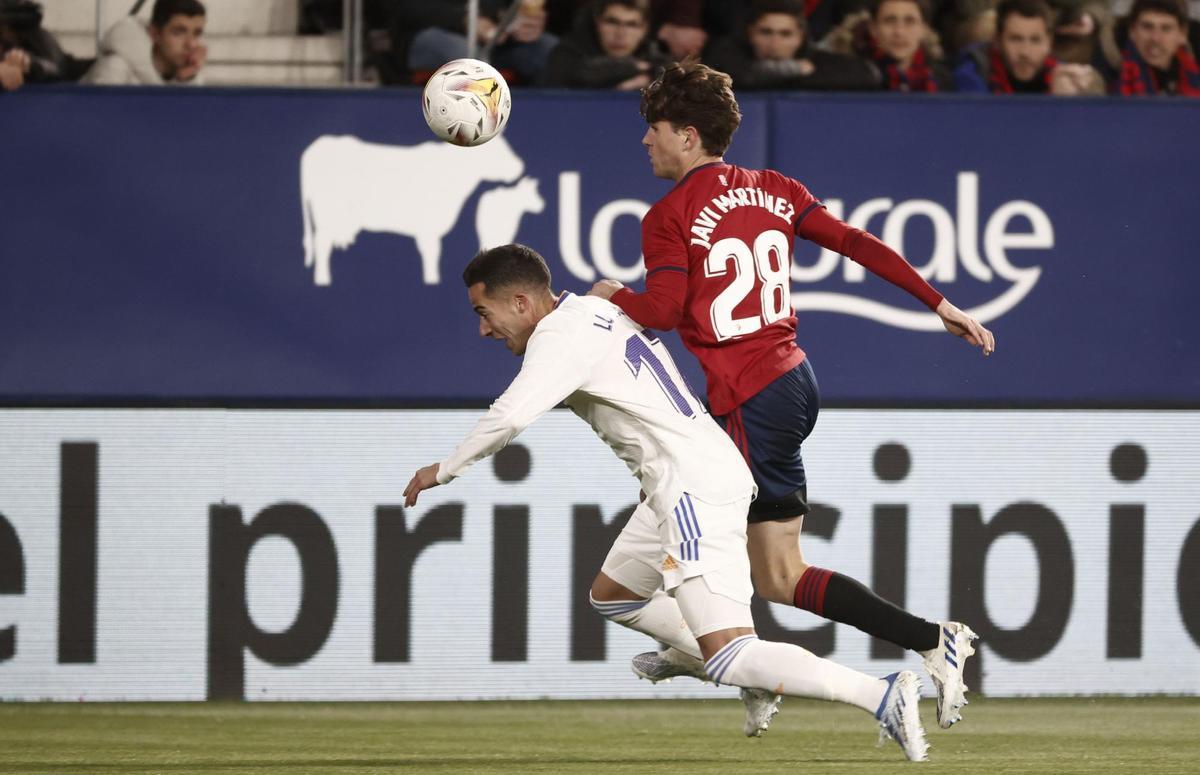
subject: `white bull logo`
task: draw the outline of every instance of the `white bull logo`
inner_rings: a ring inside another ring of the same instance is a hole
[[[305,266],[314,268],[314,282],[321,286],[331,284],[331,255],[334,248],[347,249],[362,231],[400,234],[414,238],[421,259],[424,284],[439,284],[442,239],[450,232],[475,189],[484,181],[511,182],[523,176],[524,164],[502,136],[470,149],[434,141],[409,147],[369,143],[352,136],[322,136],[309,145],[301,156],[300,172],[304,231]],[[534,213],[527,187],[513,187],[526,198],[521,206]],[[540,202],[534,187],[532,195]]]
[[[545,210],[545,202],[539,193],[537,179],[524,177],[513,186],[500,186],[483,193],[480,197],[476,212],[476,231],[481,250],[510,243],[515,239],[522,216],[526,213],[540,214]]]

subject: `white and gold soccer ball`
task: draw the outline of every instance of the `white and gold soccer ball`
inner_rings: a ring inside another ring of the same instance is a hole
[[[465,58],[448,62],[439,68],[427,82],[423,95],[423,110],[426,123],[441,140],[462,146],[475,146],[486,142],[500,133],[506,124],[511,110],[511,93],[502,75],[490,65],[478,60]]]

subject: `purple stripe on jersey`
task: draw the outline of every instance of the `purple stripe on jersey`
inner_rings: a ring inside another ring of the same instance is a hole
[[[685,493],[684,498],[686,502],[686,512],[694,529],[694,537],[699,538],[702,534],[689,494]]]
[[[804,219],[810,212],[816,208],[825,206],[820,202],[814,202],[804,209],[797,218],[795,224],[795,228],[799,228]]]
[[[674,514],[681,532],[681,534],[685,541],[693,538],[688,525],[685,520],[682,511],[682,504],[674,509]]]

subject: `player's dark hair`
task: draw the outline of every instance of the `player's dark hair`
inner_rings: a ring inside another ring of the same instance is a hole
[[[463,273],[463,281],[467,288],[481,282],[485,284],[485,294],[493,297],[498,290],[508,288],[520,288],[538,291],[551,289],[551,275],[545,260],[530,247],[519,244],[509,244],[480,251],[469,263]]]
[[[883,4],[892,1],[913,3],[917,6],[923,21],[927,24],[931,23],[932,12],[929,0],[873,0],[871,4],[871,18],[876,20]]]
[[[772,14],[778,14],[790,16],[796,20],[802,30],[807,30],[807,18],[805,14],[805,6],[802,0],[753,0],[746,12],[745,19],[746,26],[752,26],[764,16]]]
[[[152,10],[150,23],[161,30],[173,16],[180,15],[189,17],[200,16],[206,16],[206,8],[200,0],[156,0]]]
[[[643,22],[649,23],[651,14],[650,0],[593,0],[591,11],[593,18],[597,19],[601,17],[608,8],[615,5],[637,12],[642,16]]]
[[[662,74],[642,90],[641,114],[650,125],[663,120],[670,122],[675,128],[694,127],[699,134],[704,149],[709,155],[720,156],[728,149],[742,116],[732,89],[730,76],[689,58],[682,62],[669,64]]]
[[[1137,21],[1141,14],[1148,12],[1157,12],[1172,16],[1176,19],[1185,30],[1188,26],[1188,12],[1183,0],[1134,0],[1127,17],[1130,26]]]
[[[996,9],[996,27],[997,35],[1002,34],[1008,17],[1015,15],[1025,18],[1040,18],[1044,20],[1048,32],[1053,33],[1055,13],[1046,0],[1001,0]]]

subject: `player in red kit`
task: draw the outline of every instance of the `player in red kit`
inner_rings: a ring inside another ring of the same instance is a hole
[[[636,293],[612,280],[601,280],[590,292],[609,299],[636,322],[650,329],[678,329],[685,346],[699,359],[706,376],[710,410],[746,457],[760,491],[749,512],[748,543],[756,592],[765,599],[802,608],[920,653],[938,689],[937,718],[944,729],[960,719],[964,699],[963,663],[973,652],[974,633],[961,622],[929,622],[891,604],[851,577],[804,563],[799,541],[804,516],[809,510],[801,446],[816,421],[820,400],[815,376],[804,352],[796,345],[796,319],[789,299],[792,241],[798,236],[846,256],[913,295],[939,316],[947,330],[990,355],[994,348],[993,334],[938,293],[896,252],[871,235],[832,217],[801,183],[775,171],[743,169],[722,159],[741,118],[728,76],[698,63],[674,64],[643,91],[641,110],[649,125],[643,140],[655,175],[675,182],[673,189],[650,209],[642,223],[642,244],[647,273],[645,293]],[[697,672],[687,656],[670,649],[635,657],[635,673],[653,680]]]

